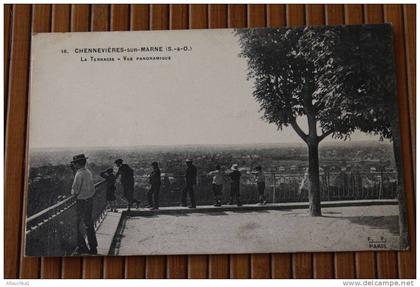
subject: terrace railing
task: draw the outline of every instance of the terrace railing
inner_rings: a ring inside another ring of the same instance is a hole
[[[320,175],[321,193],[321,200],[325,201],[342,200],[385,199],[392,199],[396,197],[397,176],[395,172],[331,172],[329,173]],[[300,188],[304,177],[303,173],[289,174],[274,172],[266,172],[266,185],[265,194],[267,202],[272,203],[295,202],[301,202],[308,201],[308,191]],[[180,203],[181,194],[184,187],[184,175],[172,175],[169,185],[162,184],[160,195],[160,202],[162,206],[174,206]],[[202,205],[213,204],[214,198],[212,189],[211,178],[205,175],[200,175],[195,190],[197,204]],[[241,199],[243,204],[253,204],[258,202],[258,193],[254,176],[244,173],[241,179]],[[146,201],[146,194],[148,187],[146,179],[144,183],[137,184],[135,195],[142,203]],[[223,189],[223,201],[228,203],[230,195],[230,184],[226,183]]]
[[[81,227],[77,225],[77,221],[76,200],[75,196],[71,196],[31,216],[26,219],[26,247],[25,254],[28,256],[67,256],[73,254],[77,247],[77,232]],[[106,198],[106,190],[105,181],[101,181],[95,184],[95,194],[93,200],[93,208],[92,215],[96,228],[100,225],[106,214],[107,203]]]

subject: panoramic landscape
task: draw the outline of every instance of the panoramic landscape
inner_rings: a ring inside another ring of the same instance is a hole
[[[145,206],[147,190],[151,187],[147,179],[152,169],[150,164],[156,160],[161,167],[162,179],[161,203],[166,206],[176,206],[180,204],[181,192],[184,185],[184,160],[191,157],[198,170],[199,186],[196,192],[200,205],[212,204],[213,198],[211,187],[211,178],[206,174],[219,164],[227,170],[236,162],[244,173],[242,182],[243,188],[241,193],[244,203],[253,204],[257,202],[256,185],[250,172],[258,165],[264,167],[268,184],[267,183],[268,202],[307,201],[307,195],[299,194],[299,187],[307,168],[307,151],[304,144],[290,144],[207,145],[161,146],[106,148],[38,149],[31,152],[30,165],[28,214],[31,215],[70,196],[72,181],[72,171],[68,164],[73,154],[84,152],[89,158],[88,163],[96,182],[103,180],[98,174],[113,166],[116,158],[122,158],[134,169],[135,187],[134,195]],[[396,172],[391,143],[382,141],[348,141],[346,142],[328,143],[320,147],[320,165],[324,200],[333,200],[347,196],[347,199],[396,198]],[[120,205],[125,207],[126,203],[120,190],[117,189],[117,197]],[[226,200],[228,196],[228,186],[226,185]],[[326,196],[330,193],[330,199]]]

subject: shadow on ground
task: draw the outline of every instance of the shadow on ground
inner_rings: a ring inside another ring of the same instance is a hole
[[[341,216],[323,216],[323,217],[329,218],[349,220],[351,223],[360,225],[367,226],[373,229],[380,229],[378,230],[388,229],[391,233],[395,235],[399,235],[399,216],[353,216],[349,217]]]

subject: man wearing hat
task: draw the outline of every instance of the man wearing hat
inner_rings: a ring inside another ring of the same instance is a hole
[[[148,206],[146,206],[155,210],[159,209],[159,194],[161,183],[161,172],[160,170],[157,162],[153,162],[152,165],[153,170],[149,176],[149,183],[151,184],[151,188],[149,190],[147,194],[148,200]]]
[[[196,208],[196,206],[194,190],[193,186],[196,185],[197,181],[197,168],[193,165],[192,160],[188,159],[187,158],[186,163],[187,167],[185,175],[185,180],[186,184],[185,187],[182,192],[181,205],[183,206],[187,206],[187,193],[188,193],[191,203],[190,208]]]
[[[231,172],[227,175],[230,177],[231,181],[230,201],[229,204],[232,205],[234,201],[235,198],[236,200],[237,206],[241,206],[242,205],[240,201],[240,181],[241,173],[238,169],[238,165],[237,164],[233,164],[231,168]]]
[[[97,241],[92,217],[93,201],[93,197],[95,193],[95,189],[91,172],[86,167],[86,163],[87,157],[83,154],[74,155],[71,164],[76,171],[71,192],[76,198],[77,213],[78,239],[77,237],[78,242],[79,252],[84,253],[97,254]],[[89,247],[86,246],[84,236],[80,231],[80,226],[82,221],[86,227],[86,231]]]
[[[135,202],[138,209],[140,202],[137,200],[133,198],[134,188],[134,180],[133,169],[127,164],[123,164],[123,160],[122,159],[118,159],[114,162],[118,168],[118,173],[117,171],[116,177],[117,179],[120,175],[121,177],[121,183],[123,187],[123,193],[128,202],[128,211],[130,211],[131,206],[133,202]]]

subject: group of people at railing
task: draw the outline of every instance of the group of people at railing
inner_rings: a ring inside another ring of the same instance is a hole
[[[78,230],[78,252],[82,253],[97,254],[97,241],[92,217],[93,199],[95,192],[95,188],[91,171],[86,168],[87,158],[84,154],[74,155],[70,165],[73,170],[74,176],[71,193],[75,196],[76,200],[78,217],[77,226],[83,223],[86,228],[86,232],[89,248],[87,245],[83,234]],[[124,196],[127,201],[127,209],[129,212],[134,203],[138,209],[141,203],[134,196],[134,170],[121,159],[117,159],[114,163],[118,171],[114,174],[114,169],[110,168],[100,173],[100,176],[106,181],[106,197],[112,212],[118,212],[115,205],[116,197],[115,195],[117,178],[120,178]],[[218,164],[213,171],[208,172],[208,176],[212,177],[212,186],[215,201],[214,206],[219,207],[222,205],[222,197],[223,187],[226,182],[230,182],[230,198],[229,205],[236,204],[238,207],[242,205],[240,198],[240,179],[242,175],[237,164],[233,164],[230,170],[224,172]],[[197,183],[197,168],[191,159],[186,159],[185,180],[185,185],[182,191],[181,198],[181,206],[187,207],[187,197],[189,197],[190,203],[189,208],[196,208],[195,188],[194,187]],[[157,162],[151,162],[152,170],[149,176],[150,189],[147,192],[147,203],[146,208],[153,210],[159,210],[159,194],[161,186],[161,171]],[[266,204],[265,195],[265,177],[261,166],[257,166],[252,172],[258,187],[259,199],[259,204]]]
[[[112,211],[116,211],[115,203],[116,199],[115,195],[117,178],[121,178],[120,180],[124,196],[128,204],[127,208],[129,211],[135,202],[138,209],[140,205],[138,200],[134,198],[133,194],[134,188],[134,171],[130,166],[124,163],[122,159],[115,160],[117,171],[114,175],[114,169],[110,168],[100,174],[106,180],[107,186],[107,197]],[[224,184],[230,182],[230,198],[229,205],[236,204],[241,207],[240,192],[240,180],[242,175],[237,164],[233,164],[229,170],[222,170],[221,166],[217,165],[214,170],[207,173],[207,176],[212,177],[212,188],[214,196],[214,206],[219,207],[222,205],[222,195]],[[183,175],[185,184],[182,189],[180,201],[182,206],[192,208],[196,208],[195,186],[197,185],[197,168],[190,158],[185,161],[186,167]],[[147,204],[145,207],[154,210],[159,210],[159,195],[162,185],[161,172],[158,162],[151,162],[152,169],[148,177],[150,187],[147,192]],[[266,204],[264,192],[265,190],[265,177],[261,166],[258,166],[251,172],[258,187],[260,204]],[[190,204],[187,206],[187,198],[189,198]]]

